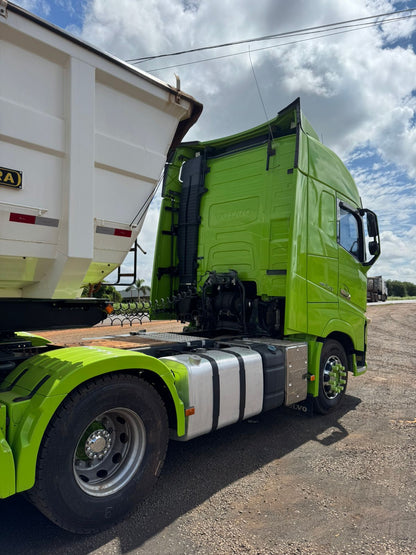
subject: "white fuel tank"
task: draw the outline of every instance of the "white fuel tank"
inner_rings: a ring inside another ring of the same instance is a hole
[[[202,106],[191,97],[153,77],[87,44],[9,2],[0,13],[0,72],[2,76],[0,98],[0,297],[47,298],[72,298],[79,294],[81,286],[101,281],[122,262],[140,232],[147,209],[163,169],[168,151],[173,142],[179,141],[199,116]]]
[[[263,368],[261,355],[251,349],[237,346],[233,346],[224,350],[202,350],[195,353],[183,354],[160,358],[174,371],[176,385],[187,407],[195,409],[195,413],[187,417],[186,435],[178,439],[187,440],[261,413],[263,405]]]

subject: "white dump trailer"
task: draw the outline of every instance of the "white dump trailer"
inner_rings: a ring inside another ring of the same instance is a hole
[[[31,299],[72,299],[79,295],[81,286],[99,282],[120,265],[140,232],[147,209],[162,171],[169,149],[180,141],[188,129],[198,118],[202,108],[193,98],[157,79],[87,44],[8,2],[2,2],[0,21],[0,143],[0,297]]]

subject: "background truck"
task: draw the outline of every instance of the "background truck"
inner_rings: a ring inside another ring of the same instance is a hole
[[[367,277],[367,301],[370,302],[386,301],[388,296],[388,291],[387,286],[382,276],[377,276],[373,277]]]
[[[162,469],[169,437],[184,441],[277,407],[311,402],[315,410],[324,414],[337,407],[345,393],[348,371],[357,376],[366,370],[366,273],[380,253],[377,217],[362,207],[357,188],[340,159],[321,143],[295,101],[270,122],[237,135],[205,143],[181,143],[181,139],[200,114],[202,106],[186,94],[95,49],[7,2],[0,15],[2,75],[8,75],[1,88],[0,277],[0,460],[0,499],[22,491],[54,523],[76,533],[92,533],[127,515],[151,489]],[[137,236],[167,156],[153,279],[153,317],[175,317],[188,324],[183,334],[136,334],[126,350],[99,346],[62,348],[27,332],[37,329],[92,325],[104,317],[106,308],[99,300],[75,298],[82,285],[98,283],[121,263]]]

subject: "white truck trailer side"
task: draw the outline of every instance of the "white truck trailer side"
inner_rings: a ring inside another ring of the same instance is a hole
[[[78,295],[83,285],[100,282],[121,263],[140,232],[147,209],[163,169],[167,154],[173,143],[177,144],[201,113],[201,105],[188,95],[46,23],[8,2],[0,17],[1,69],[0,97],[0,297],[34,299],[72,299]]]

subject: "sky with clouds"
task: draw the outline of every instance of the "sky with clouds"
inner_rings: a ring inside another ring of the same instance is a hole
[[[232,134],[262,123],[300,95],[304,112],[325,144],[335,151],[344,161],[356,180],[365,206],[378,213],[382,242],[382,255],[369,275],[382,274],[385,278],[416,282],[416,16],[343,33],[334,30],[330,33],[247,43],[195,53],[146,61],[137,66],[174,85],[176,73],[180,76],[181,88],[204,104],[204,111],[198,123],[187,135],[186,140],[207,140]],[[351,0],[344,2],[331,0],[139,0],[14,0],[18,4],[100,48],[125,60],[244,40],[407,9],[416,7],[416,1],[372,0]],[[139,241],[148,254],[141,258],[140,276],[150,283],[155,228],[157,224],[159,203],[156,198],[149,212]],[[256,81],[261,93],[261,102]]]

